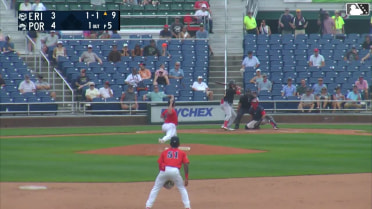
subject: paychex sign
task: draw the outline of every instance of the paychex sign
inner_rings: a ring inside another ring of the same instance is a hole
[[[178,120],[180,123],[184,122],[188,123],[190,122],[194,123],[201,122],[211,122],[222,121],[225,115],[219,104],[219,103],[180,103],[176,103],[175,109],[178,116]],[[166,104],[164,105],[149,105],[150,110],[149,119],[149,123],[163,123],[163,119],[160,117],[162,112],[167,109]]]

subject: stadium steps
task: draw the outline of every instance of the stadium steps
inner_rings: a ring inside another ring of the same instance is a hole
[[[300,3],[302,2],[290,3],[285,3],[284,1],[272,0],[260,0],[259,2],[258,0],[260,11],[276,11],[280,10],[284,11],[286,7],[287,8],[288,8],[292,11],[294,11],[299,8],[308,11],[319,11],[320,8],[324,8],[322,9],[330,11],[339,10],[345,10],[345,3],[349,2],[347,1],[340,3],[327,3],[332,1],[330,1],[322,3],[310,3],[306,2]]]

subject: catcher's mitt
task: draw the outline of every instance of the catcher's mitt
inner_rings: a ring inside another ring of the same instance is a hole
[[[174,182],[170,180],[168,180],[164,183],[163,187],[167,189],[169,189],[173,188],[174,184]]]

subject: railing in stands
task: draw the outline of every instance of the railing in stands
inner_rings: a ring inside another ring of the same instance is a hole
[[[254,17],[256,17],[258,10],[258,0],[247,0],[246,7],[246,14],[248,11],[252,11],[253,14],[251,15]]]
[[[72,99],[71,100],[71,110],[73,114],[76,110],[75,105],[76,105],[74,101],[75,100],[75,96],[73,88],[72,88],[60,72],[55,68],[53,68],[53,86],[55,86],[55,75],[56,73],[61,80],[62,78],[63,83],[62,84],[62,98],[63,106],[65,106],[66,99],[65,90],[65,85],[70,90]]]
[[[2,0],[2,4],[4,5],[6,11],[7,9],[8,11],[8,6],[5,0]]]
[[[26,47],[25,51],[27,51],[27,47],[28,47],[27,41],[29,41],[31,43],[34,50],[36,52],[36,44],[27,34],[26,37],[26,43],[25,47]],[[33,53],[34,61],[34,68],[35,72],[37,68],[36,64],[37,62],[37,54],[38,53]]]
[[[225,32],[224,37],[225,35],[224,40],[224,72],[225,70],[224,75],[224,83],[227,83],[227,30],[228,32],[227,25],[227,21],[228,17],[227,16],[228,12],[227,5],[227,0],[225,0],[225,24],[224,28],[225,26],[224,34]],[[227,87],[225,84],[225,91]]]
[[[42,66],[42,58],[44,59],[47,64],[47,75],[48,75],[47,77],[48,83],[51,83],[50,78],[51,80],[50,72],[51,74],[50,66],[50,62],[47,57],[47,55],[45,55],[41,50],[40,52],[41,56],[39,58],[39,72],[41,72]],[[54,79],[52,80],[53,86],[53,90],[55,90],[55,81]]]

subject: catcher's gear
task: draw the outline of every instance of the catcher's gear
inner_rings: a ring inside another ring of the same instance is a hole
[[[257,121],[254,125],[254,129],[259,129],[259,125],[260,126],[263,119],[261,117],[261,119]]]
[[[277,129],[277,124],[273,117],[269,115],[265,115],[265,119],[275,128],[276,127]]]
[[[168,180],[164,183],[163,187],[167,189],[169,189],[173,188],[174,184],[174,182],[170,180]]]
[[[251,105],[254,109],[257,109],[259,103],[257,98],[254,98],[253,100],[252,98]]]
[[[173,136],[170,140],[170,146],[173,148],[178,148],[180,144],[179,138],[177,136]]]

